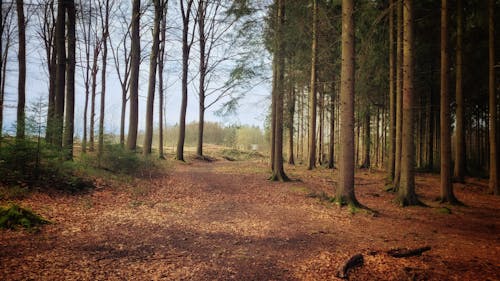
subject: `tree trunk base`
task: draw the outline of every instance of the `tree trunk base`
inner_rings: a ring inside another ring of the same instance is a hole
[[[355,267],[358,267],[363,265],[364,261],[362,254],[357,254],[348,259],[345,264],[341,267],[337,273],[337,277],[344,279],[348,279],[348,276],[349,270]]]

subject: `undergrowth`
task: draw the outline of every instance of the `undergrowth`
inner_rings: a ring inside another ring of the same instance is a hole
[[[12,204],[8,206],[0,206],[0,228],[9,229],[17,229],[18,227],[22,227],[29,230],[35,230],[41,225],[50,223],[49,221],[29,210],[21,207],[15,204]]]

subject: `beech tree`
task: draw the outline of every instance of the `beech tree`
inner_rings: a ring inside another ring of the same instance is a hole
[[[16,137],[19,139],[23,139],[25,135],[25,113],[26,91],[26,22],[24,14],[24,0],[16,0],[16,7],[18,27],[18,66],[19,70],[18,79],[18,88],[17,111],[17,118]]]
[[[138,105],[139,76],[140,56],[140,36],[139,32],[140,18],[140,0],[132,0],[132,9],[131,32],[131,57],[130,84],[129,88],[130,92],[130,107],[129,126],[127,140],[127,148],[130,150],[135,150],[137,145],[138,119]]]
[[[74,0],[66,2],[66,8],[68,17],[67,20],[67,56],[66,79],[66,91],[64,117],[64,136],[63,141],[65,152],[65,160],[73,160],[73,146],[74,128],[75,92],[75,86],[76,50],[76,9]]]
[[[496,195],[500,195],[500,185],[498,177],[499,168],[497,163],[498,159],[497,138],[497,99],[495,87],[495,68],[494,25],[494,0],[488,0],[488,37],[489,69],[488,73],[489,105],[489,140],[490,148],[489,185],[490,192]]]
[[[316,163],[316,122],[317,90],[317,71],[316,67],[317,63],[317,55],[318,35],[317,37],[318,29],[317,30],[318,22],[318,5],[317,0],[312,0],[313,3],[312,8],[313,6],[312,36],[311,59],[311,77],[309,99],[309,146],[308,169],[310,170],[314,168]]]

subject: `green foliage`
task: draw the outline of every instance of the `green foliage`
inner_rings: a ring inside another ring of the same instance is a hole
[[[452,212],[450,208],[446,207],[442,207],[438,209],[437,208],[437,212],[441,214],[451,214]]]
[[[13,203],[12,205],[5,207],[0,206],[0,228],[11,229],[15,229],[20,226],[29,230],[31,230],[41,225],[49,223],[49,221],[45,219],[31,211],[23,208]]]

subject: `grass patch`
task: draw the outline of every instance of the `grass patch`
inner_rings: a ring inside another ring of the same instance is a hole
[[[21,207],[15,204],[12,204],[8,206],[0,206],[0,228],[9,229],[17,229],[18,227],[22,227],[29,230],[33,230],[42,225],[50,222],[30,210]]]
[[[246,151],[234,149],[223,149],[220,153],[221,157],[229,161],[241,161],[256,160],[265,158],[266,157],[262,154],[256,151]]]
[[[293,186],[289,189],[293,192],[305,194],[311,194],[311,191],[306,187]]]
[[[446,207],[441,207],[437,209],[437,212],[441,214],[451,214],[452,212],[452,210],[450,208]]]

